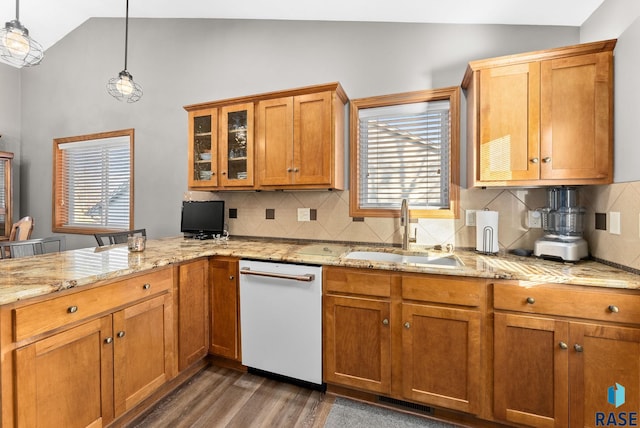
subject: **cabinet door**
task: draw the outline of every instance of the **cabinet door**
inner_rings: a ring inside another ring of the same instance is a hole
[[[217,109],[206,109],[189,113],[189,137],[188,166],[189,173],[188,186],[191,188],[214,187],[218,186],[218,171],[217,158],[218,145],[217,122],[218,118],[217,113]]]
[[[324,378],[327,383],[333,383],[378,393],[389,394],[391,390],[391,360],[390,305],[388,301],[330,295],[325,295],[324,303]]]
[[[296,185],[316,185],[325,184],[330,185],[333,169],[332,156],[333,144],[332,109],[332,92],[322,92],[320,93],[296,96],[294,101],[293,180]]]
[[[86,323],[19,349],[15,350],[16,374],[16,418],[18,427],[72,427],[103,426],[108,425],[113,418],[113,343],[106,339],[112,337],[111,316],[106,316]]]
[[[410,304],[403,303],[402,308],[402,321],[403,395],[408,399],[474,414],[479,411],[480,373],[480,313],[476,311]]]
[[[540,69],[539,62],[498,67],[480,71],[480,117],[478,157],[480,181],[502,181],[539,179],[539,173]]]
[[[262,101],[258,104],[257,123],[257,165],[260,185],[277,185],[290,184],[293,180],[293,97],[285,97],[276,99]]]
[[[170,294],[165,294],[134,305],[113,314],[114,346],[114,395],[115,415],[118,416],[133,407],[163,384],[174,375],[175,365],[171,358],[174,354],[173,345],[172,310]]]
[[[200,260],[195,262],[184,264],[179,267],[178,316],[178,331],[179,342],[178,346],[179,352],[178,358],[179,364],[179,370],[183,370],[196,361],[206,356],[208,351],[208,337],[209,333],[208,324],[208,260]]]
[[[552,319],[495,313],[494,318],[494,413],[496,418],[518,424],[540,427],[566,427],[568,422],[568,338],[569,330],[568,323]]]
[[[220,170],[219,185],[225,187],[241,187],[254,186],[254,148],[253,144],[254,132],[254,103],[245,103],[221,108],[220,123],[220,137],[219,152]]]
[[[541,62],[541,178],[546,179],[593,179],[610,180],[612,176],[612,79],[611,75],[612,52],[604,52]]]
[[[210,353],[239,361],[241,360],[239,333],[237,268],[238,264],[236,259],[212,259],[209,264],[211,277],[210,308],[211,324],[210,347]]]
[[[570,358],[570,376],[569,374],[571,427],[591,427],[613,425],[608,423],[610,412],[617,416],[623,412],[637,412],[640,407],[640,329],[593,324],[571,323],[569,348]],[[608,402],[610,388],[615,390],[620,402],[618,407]],[[600,423],[597,423],[598,413],[602,413]],[[617,419],[617,425],[624,425]],[[624,394],[619,388],[624,387]]]

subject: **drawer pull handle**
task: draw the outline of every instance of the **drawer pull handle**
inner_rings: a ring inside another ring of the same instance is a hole
[[[578,352],[583,352],[583,347],[581,345],[577,344],[575,344],[574,347],[575,351]]]
[[[113,342],[113,338],[111,337],[107,337],[106,339],[105,337],[104,343],[107,344],[111,344]]]
[[[410,323],[408,322],[407,321],[404,325],[405,328],[408,329],[410,328]]]
[[[617,306],[613,305],[609,305],[608,308],[608,310],[612,313],[617,313],[619,312],[619,308]]]
[[[526,299],[526,303],[529,304],[533,304],[535,303],[535,299],[532,297],[527,297]]]
[[[564,350],[568,349],[568,345],[564,342],[560,341],[562,342],[559,342],[559,347]]]
[[[120,338],[124,337],[125,336],[125,332],[124,331],[120,331],[117,333],[117,337]]]
[[[68,307],[67,312],[70,313],[74,313],[78,311],[78,307],[74,305],[75,306],[72,306]]]
[[[383,318],[382,324],[385,325],[389,325],[389,321],[386,317],[384,320]]]
[[[151,288],[151,285],[149,283],[145,283],[142,288],[145,290],[147,290]]]

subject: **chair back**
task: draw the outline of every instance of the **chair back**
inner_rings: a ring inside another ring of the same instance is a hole
[[[118,232],[113,232],[93,234],[99,246],[103,246],[116,244],[127,243],[127,239],[129,236],[140,235],[146,237],[146,229],[136,229],[132,230]]]
[[[65,251],[66,241],[64,236],[54,236],[45,238],[16,241],[0,241],[0,259],[16,258],[39,255],[49,253]]]
[[[11,241],[19,241],[26,240],[30,239],[33,229],[34,225],[34,219],[29,216],[25,216],[15,223],[12,226],[9,239]]]

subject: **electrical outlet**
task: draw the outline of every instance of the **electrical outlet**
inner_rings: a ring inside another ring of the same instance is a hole
[[[528,227],[531,228],[541,228],[542,226],[542,221],[541,214],[539,211],[535,210],[529,210],[528,213]]]
[[[311,221],[311,212],[310,208],[298,208],[298,221],[301,222],[306,222]]]
[[[466,210],[465,213],[465,225],[468,226],[476,226],[476,211],[478,210]]]
[[[620,212],[610,212],[609,215],[609,232],[612,234],[620,235],[621,233],[621,223]]]

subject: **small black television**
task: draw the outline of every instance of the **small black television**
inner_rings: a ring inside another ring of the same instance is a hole
[[[224,232],[224,201],[220,200],[214,200],[212,201],[183,201],[182,205],[181,222],[181,231],[187,236],[188,233],[192,238],[202,239],[211,239],[218,235],[222,236]]]

